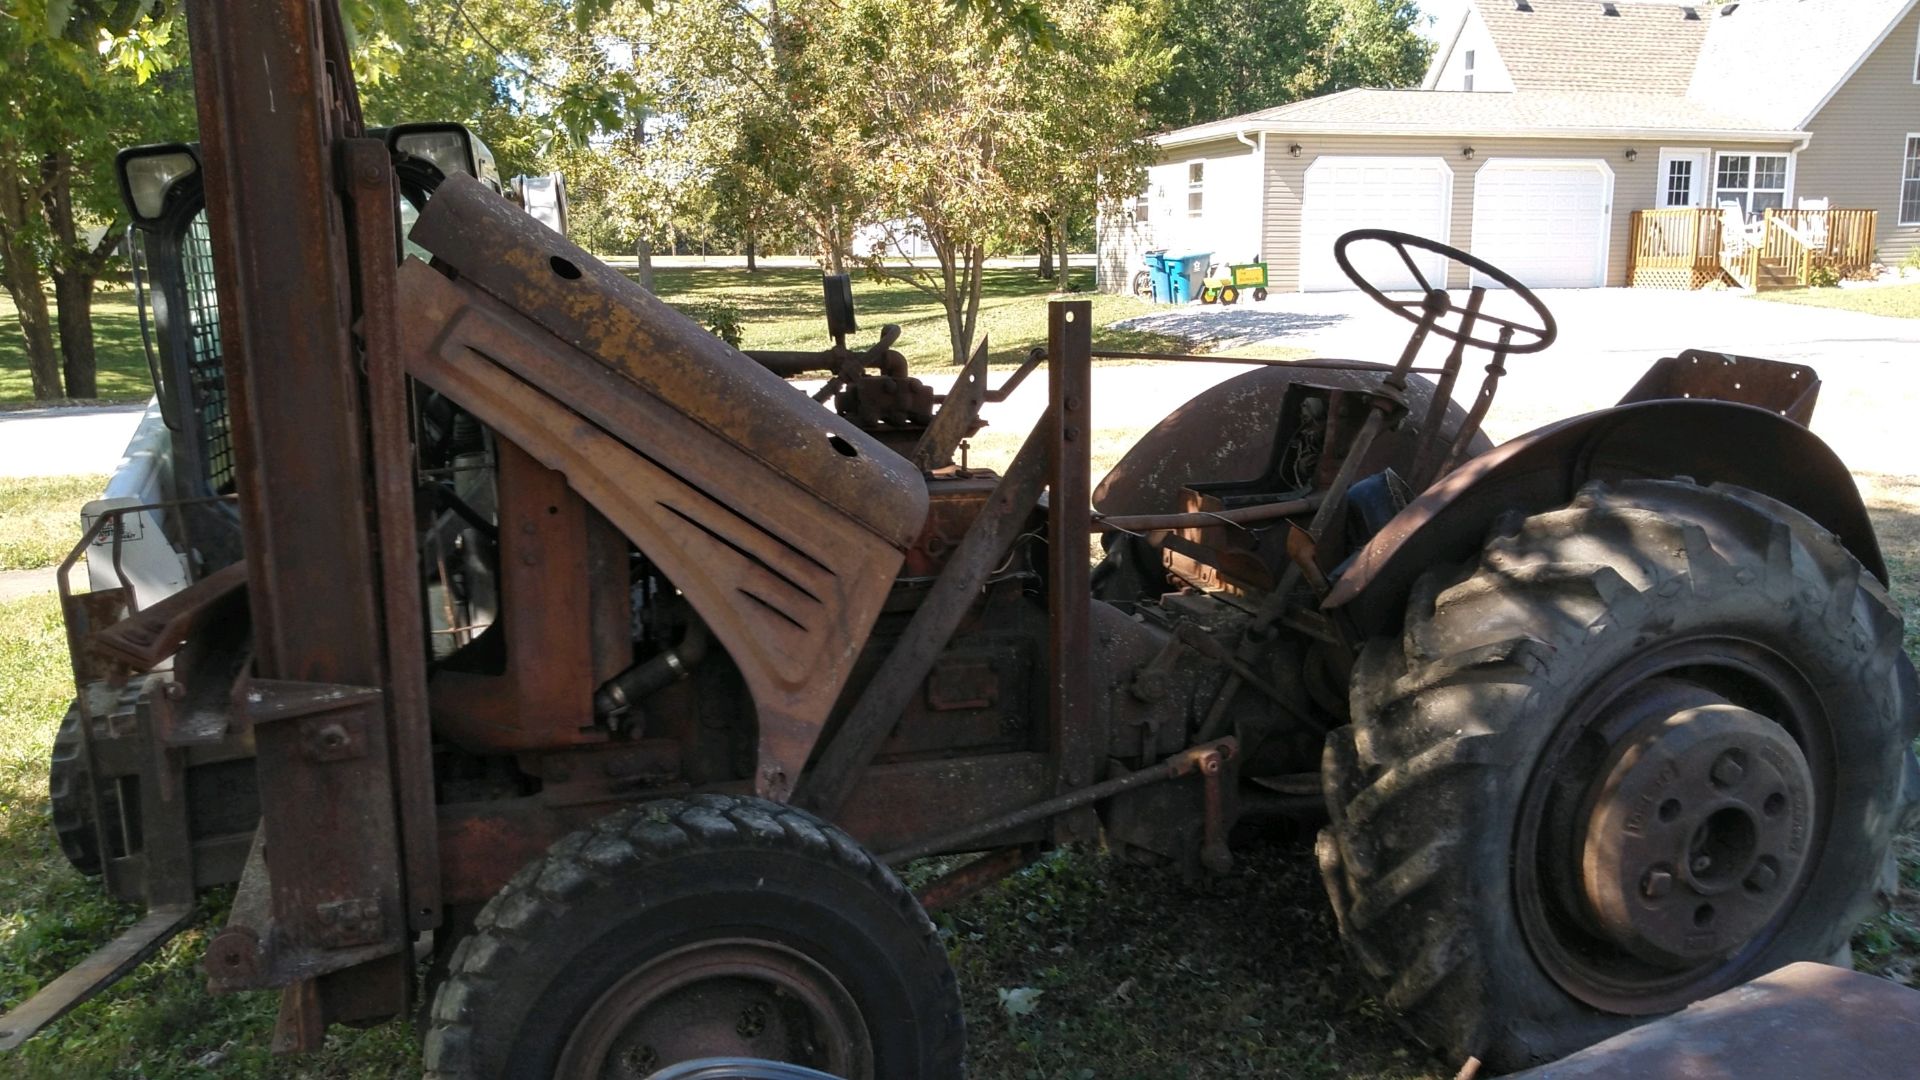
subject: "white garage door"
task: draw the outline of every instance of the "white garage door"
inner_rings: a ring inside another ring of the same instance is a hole
[[[1333,257],[1334,242],[1345,232],[1361,228],[1393,229],[1447,242],[1453,175],[1446,163],[1438,158],[1418,158],[1322,156],[1306,169],[1302,200],[1300,290],[1327,291],[1353,288]],[[1418,288],[1410,270],[1394,252],[1382,244],[1365,244],[1351,249],[1356,268],[1386,291]],[[1435,255],[1417,255],[1416,263],[1430,283],[1440,284],[1445,262]]]
[[[1472,252],[1531,287],[1597,287],[1605,284],[1613,177],[1610,167],[1600,161],[1492,159],[1485,163],[1475,176]]]

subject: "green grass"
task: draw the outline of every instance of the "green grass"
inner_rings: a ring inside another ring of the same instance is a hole
[[[732,268],[661,268],[654,271],[657,296],[670,303],[689,308],[722,302],[737,308],[744,332],[742,348],[810,350],[828,347],[819,271],[802,268],[768,268],[751,275]],[[848,344],[864,346],[876,337],[882,324],[895,323],[903,329],[898,348],[918,373],[952,369],[951,352],[944,310],[935,299],[909,285],[854,275],[855,307],[860,328]],[[985,336],[993,364],[1004,365],[1020,363],[1030,348],[1047,340],[1047,305],[1052,283],[1040,281],[1028,269],[987,269],[984,274],[976,344]],[[1133,297],[1093,293],[1091,270],[1075,270],[1070,280],[1081,291],[1074,297],[1092,300],[1096,348],[1184,352],[1185,342],[1162,334],[1113,329],[1108,324],[1156,310],[1156,305]]]
[[[1920,318],[1920,284],[1850,289],[1835,288],[1786,290],[1754,294],[1757,298],[1769,301],[1854,311],[1870,314],[1906,318]]]
[[[92,311],[98,369],[98,400],[109,402],[145,401],[153,392],[132,291],[128,290],[100,290],[95,293]],[[31,380],[15,308],[10,298],[0,292],[0,408],[33,403]]]
[[[79,510],[84,503],[100,496],[108,479],[104,476],[85,475],[36,478],[0,478],[0,571],[42,568],[57,565],[80,539]]]

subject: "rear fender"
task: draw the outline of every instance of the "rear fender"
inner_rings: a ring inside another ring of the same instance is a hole
[[[1670,399],[1627,404],[1565,420],[1514,439],[1473,459],[1433,485],[1384,527],[1358,554],[1323,604],[1326,609],[1343,609],[1364,634],[1384,633],[1397,624],[1413,581],[1430,566],[1462,561],[1482,549],[1490,523],[1506,512],[1536,513],[1567,504],[1586,482],[1686,476],[1701,484],[1724,483],[1750,488],[1798,508],[1834,534],[1871,573],[1886,583],[1887,571],[1864,504],[1847,468],[1827,445],[1810,431],[1776,412],[1730,401]]]

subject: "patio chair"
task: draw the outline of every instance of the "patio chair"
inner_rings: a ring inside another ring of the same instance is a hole
[[[1827,198],[1802,198],[1797,201],[1798,223],[1802,237],[1816,251],[1825,253],[1829,241],[1828,215],[1831,201]]]

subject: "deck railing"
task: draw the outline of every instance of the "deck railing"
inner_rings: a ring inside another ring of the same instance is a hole
[[[1726,224],[1727,212],[1703,207],[1633,211],[1627,282],[1638,287],[1699,288],[1730,273],[1741,285],[1754,286],[1763,276],[1807,286],[1816,268],[1829,267],[1842,279],[1868,273],[1873,261],[1877,211],[1846,209],[1769,209],[1750,235]]]
[[[1691,208],[1634,210],[1631,223],[1628,281],[1632,286],[1697,289],[1721,274],[1722,220],[1718,212]]]
[[[1811,265],[1831,267],[1842,279],[1866,273],[1872,265],[1877,224],[1877,210],[1843,209],[1810,210],[1804,209],[1775,209],[1766,212],[1769,223],[1776,221],[1802,239],[1811,250]]]

